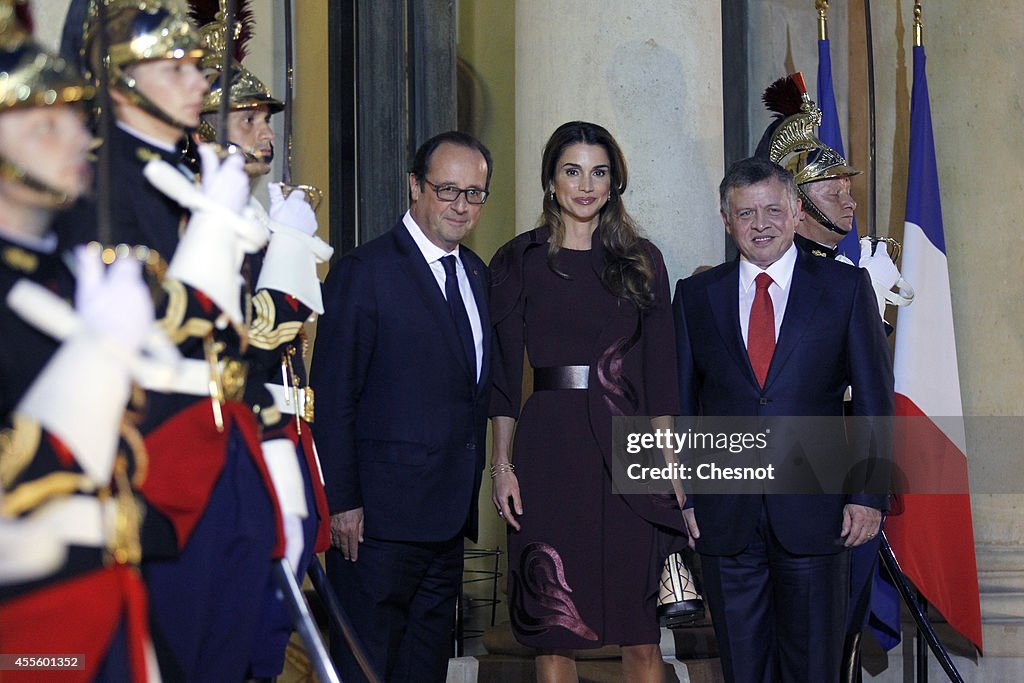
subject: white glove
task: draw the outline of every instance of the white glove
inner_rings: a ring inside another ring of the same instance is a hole
[[[104,274],[97,250],[83,249],[77,251],[78,269],[82,276],[76,296],[77,312],[81,323],[50,360],[22,398],[15,411],[35,420],[67,444],[81,467],[98,487],[109,483],[119,437],[120,423],[130,391],[130,369],[137,351],[150,332],[154,317],[153,309],[145,283],[141,280],[141,263],[130,259],[118,261]]]
[[[280,183],[270,183],[267,187],[270,204],[269,217],[276,223],[291,227],[306,235],[314,235],[317,230],[317,222],[315,213],[308,203],[304,192],[292,191],[286,199],[283,195],[283,191]]]
[[[154,310],[150,291],[142,277],[142,263],[132,258],[117,259],[106,271],[97,251],[83,245],[75,250],[77,266],[76,279],[75,308],[82,323],[98,334],[108,337],[133,354],[143,347],[154,321]]]
[[[183,205],[193,210],[193,214],[170,262],[167,275],[204,293],[236,324],[242,323],[240,270],[245,253],[253,253],[266,244],[267,232],[260,224],[238,214],[248,202],[249,185],[240,155],[231,155],[221,164],[215,152],[209,147],[200,146],[199,151],[203,166],[201,191],[165,162],[150,161],[144,172],[153,185]]]
[[[214,146],[203,144],[197,148],[201,163],[201,184],[203,195],[232,213],[240,214],[247,204],[251,193],[251,188],[248,175],[244,172],[244,160],[241,154],[231,154],[222,163]]]
[[[884,317],[887,294],[900,278],[900,273],[887,252],[887,246],[884,242],[878,241],[874,254],[872,254],[872,241],[866,237],[860,240],[861,252],[859,267],[866,269],[870,275],[880,316]]]
[[[319,315],[324,311],[320,284],[316,268],[317,264],[325,262],[333,255],[333,249],[314,234],[317,228],[315,215],[302,192],[293,192],[284,200],[280,186],[271,183],[267,188],[272,202],[267,225],[272,234],[257,284],[257,289],[273,289],[293,296]]]
[[[867,269],[872,280],[887,290],[891,289],[896,283],[900,276],[898,269],[888,254],[886,242],[879,241],[873,255],[871,239],[865,237],[860,240],[861,254],[859,262],[859,267]]]

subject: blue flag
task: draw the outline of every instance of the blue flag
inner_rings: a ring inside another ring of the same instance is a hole
[[[817,104],[823,114],[819,131],[819,139],[845,158],[845,154],[841,130],[839,124],[832,78],[829,40],[818,40],[819,60],[817,79]],[[854,220],[852,231],[839,242],[839,252],[856,264],[860,261],[860,250],[856,221]]]

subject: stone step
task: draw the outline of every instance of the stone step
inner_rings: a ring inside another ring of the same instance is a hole
[[[450,660],[447,683],[531,683],[535,681],[534,652],[516,642],[507,622],[487,629],[483,636],[483,643],[486,653],[471,657],[461,657]],[[688,683],[719,683],[723,681],[711,624],[703,622],[673,630],[662,629],[661,649],[665,660],[665,680],[669,682]],[[577,651],[577,669],[581,683],[616,683],[623,679],[618,646],[608,646],[595,650]]]
[[[533,683],[536,679],[532,658],[489,654],[476,657],[453,658],[449,662],[447,683]],[[711,659],[682,661],[666,658],[664,680],[668,683],[723,683],[718,658]],[[620,683],[622,679],[621,662],[616,659],[577,660],[577,669],[581,683]]]

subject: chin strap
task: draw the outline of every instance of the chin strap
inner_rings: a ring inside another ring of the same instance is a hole
[[[193,128],[185,123],[176,119],[162,109],[137,89],[137,85],[135,79],[121,71],[116,78],[116,86],[133,104],[152,116],[167,124],[180,129],[187,134]]]
[[[844,230],[826,217],[822,211],[814,204],[803,190],[801,186],[797,185],[799,196],[802,201],[802,206],[803,210],[824,227],[829,230],[845,237],[851,230]]]
[[[225,144],[229,147],[233,147],[241,153],[246,164],[253,163],[266,163],[262,157],[255,154],[255,152],[233,141],[227,140]],[[217,138],[217,134],[213,127],[205,120],[200,122],[196,130],[204,141],[211,143],[215,143]]]
[[[42,193],[59,205],[69,204],[70,198],[67,193],[56,189],[35,177],[23,168],[5,157],[0,156],[0,177],[7,180],[17,182],[34,191]]]

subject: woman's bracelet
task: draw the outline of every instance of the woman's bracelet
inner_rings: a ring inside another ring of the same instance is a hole
[[[511,463],[497,463],[499,464],[492,465],[490,469],[490,474],[491,478],[495,478],[498,474],[507,472],[511,473],[515,473],[515,465]]]

